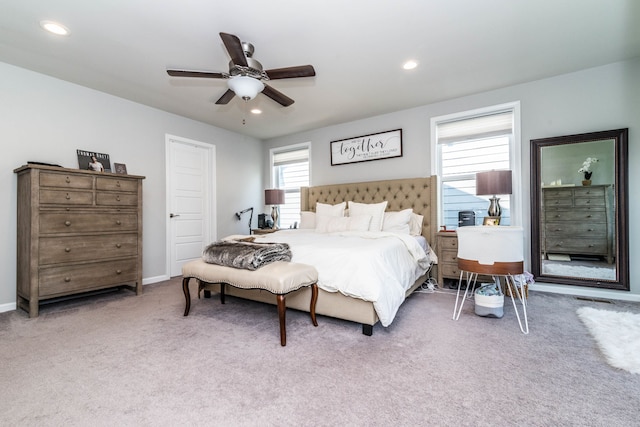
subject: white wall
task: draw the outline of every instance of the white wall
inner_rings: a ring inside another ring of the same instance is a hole
[[[629,127],[629,184],[639,182],[640,170],[634,166],[640,158],[640,57],[630,61],[616,63],[529,83],[432,104],[416,108],[273,139],[265,142],[265,152],[274,147],[308,141],[312,143],[311,185],[425,176],[431,175],[430,134],[430,118],[447,114],[515,101],[521,101],[522,194],[523,216],[526,234],[530,235],[529,204],[530,190],[530,140],[549,137]],[[348,165],[330,166],[329,141],[397,128],[403,129],[403,157]],[[605,291],[589,288],[544,285],[540,284],[539,288],[570,293],[579,293],[611,298],[637,298],[640,294],[640,265],[634,262],[640,254],[640,224],[632,219],[640,216],[640,199],[629,197],[630,260],[631,292]],[[265,160],[265,174],[268,179],[268,160]]]
[[[0,271],[4,272],[0,287],[0,312],[16,306],[16,216],[17,178],[13,170],[29,161],[40,161],[77,169],[76,148],[110,154],[111,162],[126,163],[128,173],[147,177],[143,182],[143,277],[146,284],[166,277],[165,252],[167,214],[165,204],[165,133],[216,145],[217,236],[247,232],[245,218],[239,223],[233,213],[250,206],[259,207],[262,203],[263,180],[262,159],[263,153],[260,141],[73,84],[0,62],[0,115],[2,122],[2,155],[0,159],[0,191],[3,201],[0,207],[0,222],[4,238],[0,243]]]

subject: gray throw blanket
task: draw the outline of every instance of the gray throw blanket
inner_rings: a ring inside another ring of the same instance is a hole
[[[243,241],[219,241],[208,245],[203,252],[203,260],[208,263],[242,269],[255,270],[267,264],[277,261],[291,261],[292,255],[288,244],[284,243],[259,243]]]

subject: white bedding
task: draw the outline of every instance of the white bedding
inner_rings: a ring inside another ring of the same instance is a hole
[[[313,230],[281,230],[276,233],[257,236],[259,241],[282,242],[289,244],[292,252],[292,261],[312,265],[318,270],[319,277],[318,286],[326,291],[335,292],[372,302],[382,325],[387,326],[393,321],[398,309],[404,300],[406,291],[427,271],[431,263],[436,261],[435,255],[431,249],[426,252],[413,236],[381,232],[359,232],[317,233]]]

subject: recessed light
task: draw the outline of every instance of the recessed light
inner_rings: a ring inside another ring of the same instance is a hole
[[[259,109],[255,108],[251,110],[251,113],[254,114],[260,114],[263,112]]]
[[[416,68],[418,64],[417,62],[413,60],[409,60],[403,64],[403,69],[408,70],[410,70]]]
[[[57,35],[65,36],[71,34],[68,28],[61,24],[56,22],[47,20],[42,20],[44,21],[40,21],[40,26],[47,31]]]

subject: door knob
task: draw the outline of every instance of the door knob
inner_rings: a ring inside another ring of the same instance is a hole
[[[170,213],[170,218],[172,218],[180,216],[181,215],[177,214]]]

